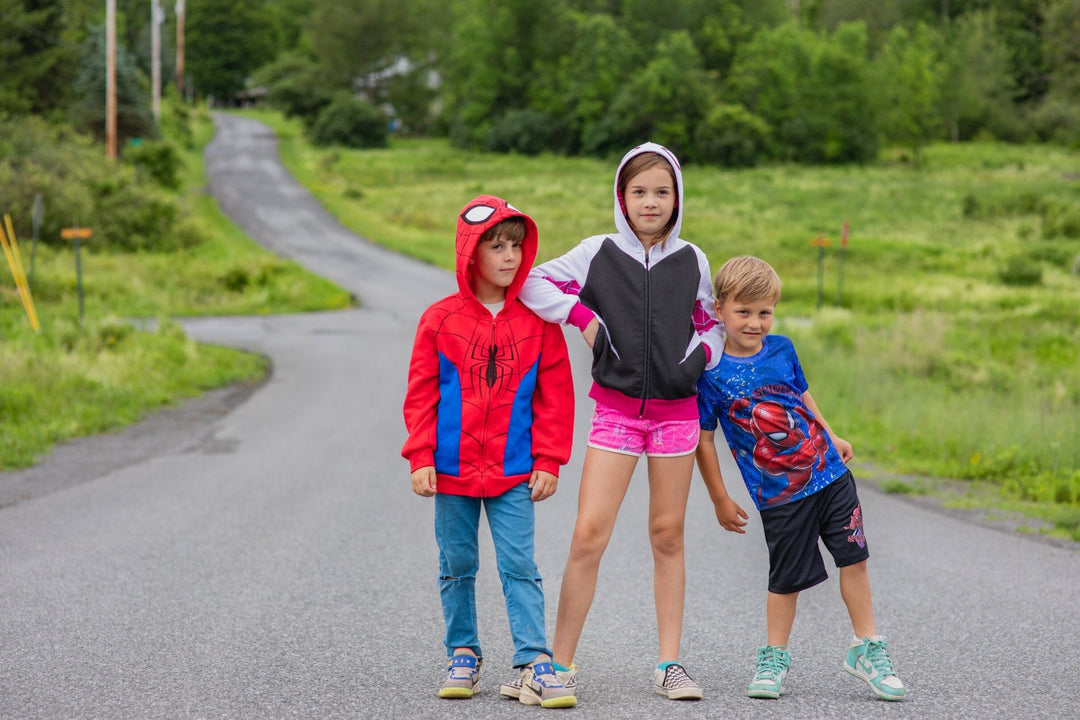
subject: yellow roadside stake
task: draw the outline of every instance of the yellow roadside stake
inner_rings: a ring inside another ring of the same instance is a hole
[[[40,325],[36,311],[23,267],[10,215],[5,212],[4,217],[4,225],[7,233],[0,231],[0,242],[3,246],[4,252],[15,281],[18,292],[28,318],[34,330],[40,333]]]

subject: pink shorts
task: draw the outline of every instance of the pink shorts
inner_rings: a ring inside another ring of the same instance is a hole
[[[588,446],[617,453],[639,456],[644,452],[648,456],[682,456],[695,452],[699,437],[699,420],[673,420],[661,421],[632,417],[601,403],[596,403],[588,441]]]

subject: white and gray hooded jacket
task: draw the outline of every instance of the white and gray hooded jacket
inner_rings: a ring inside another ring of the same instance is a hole
[[[678,161],[670,151],[656,143],[645,143],[628,152],[621,160],[614,185],[614,216],[617,233],[588,237],[565,254],[533,268],[518,297],[545,321],[572,324],[583,330],[595,316],[602,326],[593,347],[592,372],[594,383],[589,396],[636,418],[696,420],[696,381],[703,370],[719,361],[723,346],[722,326],[717,321],[708,260],[698,247],[678,237],[682,219],[683,183]],[[618,197],[617,177],[623,166],[632,158],[647,151],[663,155],[675,170],[677,189],[676,221],[666,242],[656,244],[647,252],[631,228]]]

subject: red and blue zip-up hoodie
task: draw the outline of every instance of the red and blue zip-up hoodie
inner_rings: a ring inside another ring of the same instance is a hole
[[[437,492],[475,497],[495,497],[529,478],[535,469],[556,475],[571,455],[574,411],[573,381],[562,327],[543,320],[519,302],[518,295],[538,251],[538,232],[534,221],[502,199],[483,194],[466,205],[458,218],[456,240],[456,276],[460,291],[433,304],[421,316],[413,347],[403,411],[408,437],[401,451],[413,471],[426,466],[435,467]],[[507,291],[503,308],[495,315],[476,299],[470,263],[483,233],[498,222],[515,216],[524,219],[527,230],[522,246],[522,264]]]

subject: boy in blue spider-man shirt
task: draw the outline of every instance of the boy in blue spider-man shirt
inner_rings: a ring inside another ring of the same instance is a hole
[[[785,692],[784,684],[791,661],[787,647],[800,591],[825,581],[827,574],[817,541],[820,537],[839,568],[841,593],[856,634],[844,661],[844,670],[866,681],[878,698],[900,701],[907,691],[894,671],[885,639],[876,633],[867,563],[869,554],[863,529],[862,512],[853,477],[844,464],[852,457],[852,445],[835,435],[812,399],[793,345],[787,337],[769,335],[782,284],[772,267],[754,256],[732,258],[720,268],[714,279],[717,315],[726,327],[724,356],[715,368],[705,371],[697,384],[701,432],[696,459],[723,528],[743,534],[747,513],[727,495],[713,438],[719,423],[751,497],[759,510],[770,557],[767,609],[768,645],[758,649],[757,671],[747,691],[750,698],[777,698]]]

